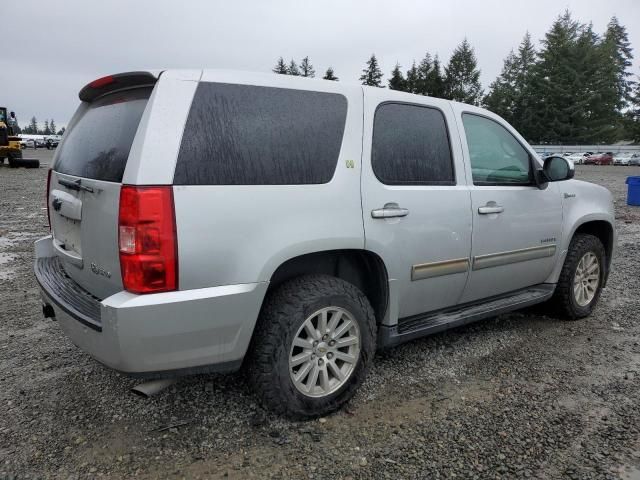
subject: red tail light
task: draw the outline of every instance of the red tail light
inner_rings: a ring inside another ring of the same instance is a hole
[[[51,231],[50,209],[49,200],[50,190],[50,186],[52,170],[50,169],[49,168],[47,176],[46,195],[46,201],[47,213],[49,229]]]
[[[121,271],[124,288],[132,293],[153,293],[176,290],[178,286],[178,270],[177,243],[173,195],[172,186],[158,186],[146,187],[122,186],[120,195],[119,218],[119,246]]]

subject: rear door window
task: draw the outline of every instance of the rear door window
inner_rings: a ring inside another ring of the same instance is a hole
[[[347,98],[338,94],[257,86],[224,84],[206,82],[198,86],[186,125],[175,171],[174,185],[243,185],[320,184],[329,182],[335,171],[344,132],[347,109]]]
[[[129,154],[141,117],[146,106],[151,92],[150,88],[141,88],[107,95],[91,103],[88,109],[71,129],[67,132],[57,154],[54,170],[61,173],[92,179],[121,183]]]
[[[409,104],[385,103],[377,108],[374,119],[372,153],[372,167],[377,178],[383,183],[389,185],[455,185],[453,164],[445,118],[439,109]]]

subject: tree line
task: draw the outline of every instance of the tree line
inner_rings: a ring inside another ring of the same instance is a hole
[[[40,128],[36,117],[33,116],[30,121],[28,125],[20,129],[20,133],[27,134],[50,135],[63,135],[65,131],[65,126],[58,130],[53,118],[49,120],[45,120],[43,128]]]
[[[438,55],[427,52],[419,62],[414,61],[406,71],[397,62],[385,84],[390,89],[443,98],[484,107],[503,117],[532,143],[612,143],[619,140],[633,140],[640,143],[640,83],[633,80],[631,70],[633,55],[626,28],[613,16],[602,36],[595,32],[591,24],[583,24],[573,19],[568,10],[554,21],[537,49],[528,32],[518,47],[507,55],[501,72],[491,84],[486,95],[482,88],[475,50],[466,38],[454,50],[447,64],[443,65]],[[287,64],[281,56],[273,70],[279,74],[314,77],[316,72],[307,56],[298,65],[293,59]],[[359,80],[364,85],[383,88],[383,74],[376,55],[372,54],[366,63]],[[329,80],[339,80],[330,66],[322,78]]]

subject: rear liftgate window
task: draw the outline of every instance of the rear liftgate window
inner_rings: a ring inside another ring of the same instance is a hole
[[[266,87],[212,83],[201,83],[197,89],[185,129],[175,172],[174,185],[247,185],[320,184],[329,182],[334,174],[341,146],[346,121],[347,103],[345,96],[336,94]]]
[[[131,147],[142,115],[151,93],[151,88],[142,88],[110,94],[91,103],[86,111],[79,120],[65,135],[64,140],[59,148],[58,157],[53,168],[56,172],[92,179],[115,182],[121,182]]]

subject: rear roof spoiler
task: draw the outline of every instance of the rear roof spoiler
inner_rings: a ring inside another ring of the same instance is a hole
[[[90,102],[103,95],[114,91],[133,87],[152,86],[156,83],[158,77],[149,72],[140,71],[136,72],[127,72],[107,76],[94,80],[82,88],[79,93],[80,100],[86,102]]]

